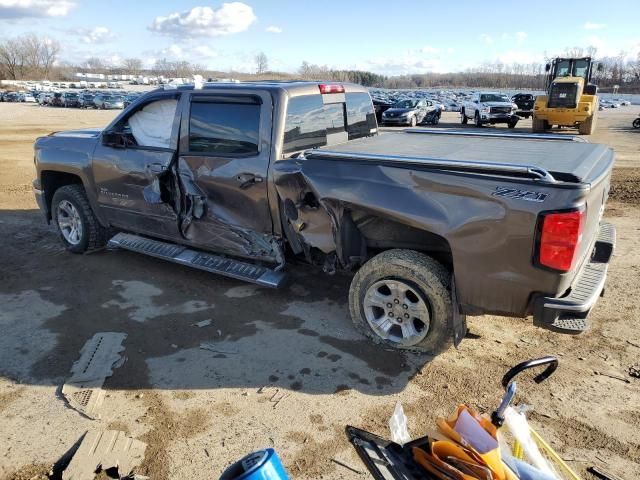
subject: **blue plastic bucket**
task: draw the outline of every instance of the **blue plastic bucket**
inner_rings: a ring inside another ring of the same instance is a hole
[[[288,476],[279,458],[274,449],[270,448],[268,449],[260,450],[252,453],[244,457],[226,469],[219,480],[288,480]]]

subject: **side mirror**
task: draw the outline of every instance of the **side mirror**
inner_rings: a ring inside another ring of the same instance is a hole
[[[604,67],[602,63],[600,61],[597,65],[597,70],[598,72],[602,72],[604,69]]]
[[[109,146],[115,148],[125,148],[126,144],[124,136],[121,132],[110,131],[106,131],[102,133],[102,145]]]
[[[548,62],[545,66],[545,72],[549,72],[551,68],[551,66]]]

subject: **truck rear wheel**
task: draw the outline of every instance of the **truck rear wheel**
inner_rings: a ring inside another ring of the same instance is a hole
[[[98,249],[104,246],[108,239],[108,229],[102,226],[92,210],[83,187],[80,185],[75,184],[64,186],[55,191],[52,201],[52,217],[61,239],[67,250],[73,253],[80,253]]]
[[[584,135],[591,135],[595,131],[595,127],[596,123],[595,115],[591,115],[591,116],[584,121],[585,122],[580,123],[578,127],[579,131],[579,134]]]
[[[394,348],[432,354],[437,354],[449,347],[452,341],[451,321],[452,317],[451,286],[451,276],[444,266],[433,259],[421,253],[409,250],[394,249],[386,251],[376,256],[363,265],[353,278],[349,294],[349,304],[351,316],[356,329],[375,342]]]

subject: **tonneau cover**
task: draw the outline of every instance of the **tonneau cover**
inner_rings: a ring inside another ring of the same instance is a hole
[[[350,141],[342,144],[323,147],[313,151],[314,155],[320,155],[324,152],[337,152],[342,154],[365,155],[386,155],[409,158],[413,163],[417,159],[427,165],[431,161],[439,160],[485,162],[493,164],[505,164],[538,167],[550,172],[557,180],[580,183],[591,183],[610,168],[613,161],[613,150],[603,145],[579,142],[520,138],[506,134],[500,137],[477,137],[473,136],[402,132],[386,132],[376,136]]]

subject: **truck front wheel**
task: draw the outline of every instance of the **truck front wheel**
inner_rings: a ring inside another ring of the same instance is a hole
[[[476,127],[482,127],[483,124],[482,123],[479,112],[476,111],[475,114],[474,118],[474,122]]]
[[[108,229],[100,224],[89,203],[82,185],[73,184],[64,186],[55,191],[52,201],[52,217],[61,239],[67,250],[73,253],[80,253],[101,248],[105,245],[108,239]]]
[[[587,118],[584,122],[580,123],[578,127],[579,131],[579,134],[584,135],[592,135],[595,130],[595,126],[596,122],[595,119],[595,115],[591,115],[591,116]]]
[[[351,316],[356,329],[377,343],[395,348],[431,354],[437,354],[448,348],[452,340],[451,322],[452,314],[451,289],[451,276],[444,266],[433,259],[421,253],[409,250],[394,249],[386,251],[376,256],[363,265],[353,278],[349,294],[349,303]]]

